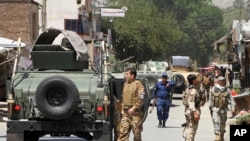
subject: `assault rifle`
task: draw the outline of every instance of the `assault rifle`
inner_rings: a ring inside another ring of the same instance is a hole
[[[183,130],[182,134],[183,138],[186,138],[185,132],[187,127],[187,123],[186,122],[182,124],[181,123],[181,128],[182,126]]]

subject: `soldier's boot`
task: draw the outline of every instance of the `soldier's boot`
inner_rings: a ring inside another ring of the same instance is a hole
[[[160,129],[162,125],[162,121],[160,119],[159,122],[158,126]]]
[[[163,121],[162,128],[166,128],[165,122],[167,121]]]
[[[221,141],[224,141],[224,133],[221,133],[220,136]]]
[[[220,135],[219,134],[215,134],[215,138],[214,141],[221,141]]]

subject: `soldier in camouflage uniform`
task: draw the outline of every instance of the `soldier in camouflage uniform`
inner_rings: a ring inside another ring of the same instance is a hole
[[[213,84],[213,80],[212,79],[209,75],[208,71],[207,70],[203,76],[202,84],[205,90],[206,94],[205,97],[206,95],[206,100],[208,101],[209,100],[209,96],[210,90]]]
[[[194,141],[195,135],[198,128],[199,121],[200,117],[201,111],[200,107],[204,105],[205,101],[206,101],[204,93],[203,94],[199,88],[199,83],[198,76],[194,74],[191,74],[187,76],[187,79],[189,83],[189,85],[186,91],[187,91],[188,95],[188,105],[185,106],[185,110],[186,124],[187,128],[185,141]]]
[[[227,118],[228,104],[231,104],[231,106],[230,106],[232,111],[230,112],[234,113],[235,109],[235,103],[233,98],[230,92],[230,89],[225,86],[225,78],[221,76],[219,77],[218,78],[218,84],[215,84],[212,90],[211,91],[209,98],[209,108],[212,109],[212,117],[214,126],[215,140],[216,141],[224,141],[224,137],[226,122]]]
[[[136,70],[134,68],[130,68],[126,69],[125,74],[126,81],[123,86],[122,99],[122,114],[119,132],[118,141],[128,141],[131,129],[134,135],[134,141],[141,141],[141,133],[143,128],[142,123],[143,125],[142,113],[141,109],[142,109],[144,98],[145,93],[144,92],[144,88],[141,82],[137,80],[135,80],[136,74]]]

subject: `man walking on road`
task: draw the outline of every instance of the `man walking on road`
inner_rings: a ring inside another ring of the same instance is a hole
[[[142,127],[143,121],[142,112],[141,110],[143,105],[145,92],[144,94],[144,87],[140,81],[136,80],[135,80],[137,73],[135,69],[133,68],[130,68],[126,69],[125,74],[126,81],[123,86],[122,97],[122,109],[121,114],[122,114],[119,131],[118,140],[119,141],[128,141],[131,130],[133,131],[134,137],[134,141],[141,141],[141,134],[143,126]]]
[[[210,94],[209,99],[209,107],[212,111],[212,116],[214,127],[215,139],[213,140],[218,141],[224,141],[224,137],[225,129],[227,118],[228,104],[232,105],[230,106],[232,111],[231,111],[234,115],[235,107],[235,103],[233,98],[230,92],[230,89],[225,86],[225,78],[221,76],[219,77],[218,78],[218,84],[215,84]]]
[[[171,91],[174,86],[176,86],[177,82],[167,81],[168,78],[167,73],[164,72],[162,75],[162,81],[157,82],[154,87],[153,94],[153,102],[156,103],[157,103],[157,115],[159,122],[158,127],[161,128],[159,127],[165,128],[166,126],[165,124],[169,116],[169,112],[171,104]]]

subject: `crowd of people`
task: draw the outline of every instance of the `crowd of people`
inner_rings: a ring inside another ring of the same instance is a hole
[[[235,114],[235,102],[231,94],[229,86],[230,86],[230,82],[228,85],[226,82],[230,81],[230,75],[226,75],[227,71],[231,73],[227,70],[219,68],[215,68],[213,69],[209,69],[203,72],[203,80],[198,80],[196,76],[192,74],[188,76],[189,87],[188,85],[187,90],[189,94],[188,102],[189,104],[185,108],[186,124],[187,132],[186,136],[185,141],[194,141],[196,132],[197,131],[200,118],[201,111],[200,107],[204,105],[204,101],[207,101],[209,104],[209,108],[214,129],[214,141],[224,141],[224,136],[227,118],[227,114],[228,110],[231,110],[232,114]],[[205,95],[205,99],[201,99],[202,93]],[[202,84],[204,91],[201,90],[200,84]],[[228,80],[224,77],[227,76]]]
[[[186,129],[185,141],[194,141],[197,129],[198,129],[201,112],[201,107],[206,103],[204,102],[209,102],[209,106],[212,122],[213,120],[214,134],[215,136],[214,141],[224,141],[225,126],[227,119],[227,111],[235,112],[235,103],[230,92],[230,90],[226,84],[226,80],[223,74],[220,69],[216,69],[212,71],[211,70],[205,71],[201,77],[195,74],[191,74],[187,76],[188,83],[189,83],[185,91],[187,95],[187,104],[183,106],[185,106],[185,110],[184,114],[186,119],[185,129]],[[120,117],[118,122],[119,128],[115,128],[116,132],[116,137],[118,141],[128,141],[131,130],[134,135],[134,141],[142,141],[141,135],[143,127],[142,111],[141,111],[144,101],[144,87],[140,81],[135,79],[137,74],[136,69],[132,68],[128,68],[125,72],[125,81],[123,85],[122,95],[123,99],[122,101],[117,100],[118,107],[123,108],[119,112]],[[158,125],[159,128],[165,128],[169,115],[171,104],[171,91],[177,84],[176,82],[170,81],[169,82],[167,73],[163,73],[161,81],[156,82],[152,94],[153,101],[157,106],[157,118],[159,122]],[[231,109],[227,108],[231,106]]]

